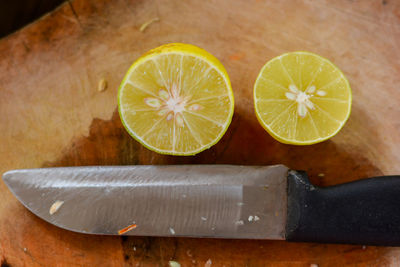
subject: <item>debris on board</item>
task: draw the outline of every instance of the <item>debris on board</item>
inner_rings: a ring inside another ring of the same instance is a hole
[[[108,85],[107,81],[103,78],[103,79],[100,80],[98,84],[98,91],[101,92],[105,91],[107,89]]]
[[[249,223],[250,222],[255,221],[253,222],[260,220],[260,218],[256,215],[252,216],[251,214],[248,218]]]
[[[240,52],[232,54],[229,56],[229,60],[234,61],[239,61],[243,59],[246,55],[244,53]]]
[[[118,231],[118,234],[121,235],[136,228],[138,226],[135,224],[131,224],[133,225],[130,225]]]
[[[160,20],[158,17],[154,17],[156,18],[153,18],[146,22],[142,24],[139,30],[141,31],[139,32],[144,32],[147,27],[151,24]]]
[[[205,267],[209,267],[213,264],[212,263],[211,259],[208,259],[204,266]]]
[[[171,227],[170,226],[169,230],[172,235],[175,235],[175,230]]]
[[[175,261],[169,261],[169,266],[172,267],[180,267],[181,266],[179,262]]]
[[[57,200],[57,201],[53,203],[49,210],[49,214],[52,215],[57,212],[64,203],[64,201]]]

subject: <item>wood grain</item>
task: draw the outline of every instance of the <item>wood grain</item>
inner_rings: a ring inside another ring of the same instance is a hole
[[[400,101],[400,3],[394,0],[374,1],[316,1],[306,0],[264,1],[258,0],[242,1],[216,0],[196,1],[162,0],[134,1],[76,0],[67,3],[57,10],[14,34],[0,40],[0,171],[26,167],[132,164],[172,164],[195,163],[268,164],[283,163],[292,168],[306,170],[315,184],[325,186],[376,175],[400,173],[400,110],[397,105]],[[313,263],[323,266],[398,266],[400,262],[400,250],[396,248],[278,242],[174,238],[126,238],[82,235],[62,230],[39,219],[24,208],[0,181],[0,266],[114,266],[165,266],[171,258],[186,266],[203,266],[209,258],[214,266],[309,266]],[[175,157],[159,155],[149,151],[133,140],[123,129],[116,111],[116,92],[123,75],[135,58],[150,49],[167,42],[187,42],[203,47],[222,61],[230,75],[235,96],[235,114],[229,130],[218,144],[194,157]],[[273,140],[261,127],[254,116],[252,96],[252,87],[259,70],[266,61],[279,54],[297,50],[309,50],[328,58],[341,68],[349,80],[353,90],[353,111],[348,123],[338,135],[324,143],[303,147],[284,145]],[[161,18],[142,32],[138,31],[141,25],[154,17]],[[98,82],[104,78],[109,86],[104,92],[98,92]]]

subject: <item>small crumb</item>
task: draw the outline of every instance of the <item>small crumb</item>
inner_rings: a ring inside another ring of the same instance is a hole
[[[153,18],[150,20],[142,24],[139,30],[141,31],[139,32],[144,32],[147,27],[151,24],[160,20],[158,17],[154,17],[156,18]]]
[[[238,201],[237,206],[243,206],[245,204],[243,202],[239,202]]]
[[[229,59],[232,61],[239,61],[245,57],[245,54],[241,52],[237,53],[235,53],[229,56]]]
[[[196,264],[196,260],[193,259],[192,262],[194,264]]]
[[[238,225],[244,225],[244,224],[243,220],[238,220],[240,221],[236,221],[235,224]]]
[[[276,218],[277,217],[279,216],[279,212],[277,210],[275,213]]]
[[[187,250],[186,252],[187,256],[192,257],[193,255],[191,251],[192,250]]]
[[[26,252],[27,252],[27,248],[23,248],[23,251]]]
[[[364,244],[362,247],[362,250],[365,250],[366,248],[366,246]]]
[[[256,214],[254,217],[254,221],[256,221],[260,220],[260,219]]]
[[[206,267],[210,267],[212,264],[212,263],[211,259],[208,259],[204,266]]]
[[[326,175],[324,173],[320,173],[319,172],[318,177],[324,177]]]
[[[169,229],[171,234],[174,235],[175,235],[175,230],[174,229],[170,227]]]
[[[133,246],[133,250],[136,251],[137,250],[136,246]]]
[[[312,263],[314,264],[310,264],[310,267],[318,267],[318,264]]]
[[[186,198],[187,196],[188,195],[184,194],[183,193],[182,198]]]
[[[50,215],[52,215],[57,212],[64,203],[64,201],[57,200],[57,201],[52,204],[52,206],[51,206],[49,211]]]
[[[269,189],[269,185],[264,185],[263,188],[264,190],[268,190]]]
[[[212,227],[211,230],[213,231],[217,228],[214,227]]]
[[[172,267],[180,267],[181,266],[180,263],[179,263],[175,261],[169,261],[169,266]]]
[[[201,220],[206,221],[207,219],[207,218],[202,216],[201,219]]]
[[[250,215],[248,218],[249,223],[250,222],[254,220],[253,219],[254,217]]]
[[[103,78],[103,79],[100,80],[98,84],[98,91],[101,92],[105,91],[106,90],[108,85],[107,81]]]

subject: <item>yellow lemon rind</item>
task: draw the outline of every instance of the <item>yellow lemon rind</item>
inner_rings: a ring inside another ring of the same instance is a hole
[[[121,121],[124,127],[131,137],[132,137],[146,148],[157,153],[166,155],[183,156],[193,156],[213,146],[221,139],[228,129],[233,117],[234,109],[234,97],[229,77],[225,68],[219,60],[211,54],[205,50],[196,46],[190,44],[176,43],[169,43],[171,44],[166,44],[148,51],[135,61],[128,70],[121,83],[118,90],[118,110]],[[121,107],[121,95],[122,89],[136,67],[153,58],[161,54],[168,54],[166,53],[180,54],[184,54],[200,58],[206,62],[218,72],[224,80],[228,90],[228,94],[230,101],[230,111],[224,127],[218,136],[211,142],[203,146],[196,150],[182,152],[166,150],[162,150],[147,143],[133,131],[132,131],[123,118]]]
[[[295,52],[291,52],[285,53],[273,58],[264,65],[260,71],[256,79],[253,89],[253,95],[255,115],[256,115],[258,121],[265,130],[275,139],[280,142],[286,144],[303,146],[301,145],[310,145],[322,142],[327,140],[335,136],[343,127],[349,118],[351,113],[352,99],[352,91],[348,80],[339,68],[333,63],[329,60],[323,57],[313,53],[305,51],[297,51]],[[263,71],[268,65],[274,61],[293,53],[307,54],[318,57],[322,61],[323,61],[337,69],[349,89],[349,101],[348,112],[346,117],[341,123],[339,127],[333,133],[329,135],[324,137],[311,140],[303,141],[293,139],[289,139],[278,135],[264,122],[260,115],[260,112],[257,107],[256,89],[258,82],[262,76]]]

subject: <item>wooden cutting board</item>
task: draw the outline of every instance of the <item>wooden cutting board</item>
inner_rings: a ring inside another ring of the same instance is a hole
[[[219,163],[265,165],[283,163],[292,168],[306,170],[315,184],[325,186],[377,175],[400,174],[400,2],[393,0],[312,1],[212,0],[197,1],[161,0],[136,1],[75,0],[66,3],[50,14],[0,41],[0,172],[15,168],[29,168],[56,166],[150,164]],[[207,261],[214,266],[309,266],[314,263],[323,266],[400,266],[400,248],[296,243],[272,241],[218,240],[210,239],[88,236],[60,229],[39,219],[22,206],[1,181],[0,186],[0,261],[2,267],[13,266],[166,266],[169,260],[176,260],[184,266],[204,266]],[[193,157],[162,156],[149,151],[133,140],[123,129],[117,113],[117,88],[130,64],[141,54],[152,48],[168,42],[192,43],[204,48],[221,60],[230,75],[235,96],[235,113],[231,126],[221,141],[210,149]],[[282,53],[297,50],[309,50],[328,58],[341,68],[350,81],[353,91],[353,108],[351,117],[341,132],[330,140],[316,145],[301,147],[280,144],[269,136],[258,123],[253,110],[252,87],[259,70],[267,60]],[[98,91],[98,82],[105,78],[109,87],[104,91]],[[153,18],[160,18],[141,32],[139,27]]]

